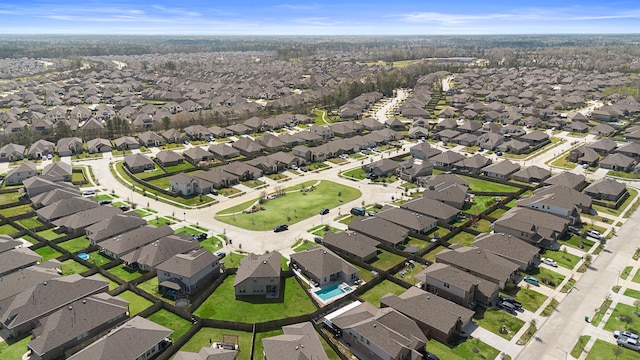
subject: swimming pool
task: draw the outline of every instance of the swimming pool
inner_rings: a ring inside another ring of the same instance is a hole
[[[87,253],[83,252],[82,253],[78,253],[77,256],[81,259],[86,261],[87,259],[88,261],[89,255]]]
[[[346,285],[337,284],[319,290],[314,293],[323,301],[327,301],[335,297],[342,295],[351,291],[351,287]]]

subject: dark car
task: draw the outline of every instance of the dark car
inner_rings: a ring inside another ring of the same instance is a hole
[[[284,224],[279,224],[274,228],[274,232],[280,232],[288,230],[288,225]]]
[[[323,238],[318,236],[316,236],[315,238],[314,236],[314,241],[317,243],[321,243],[323,242]]]
[[[436,355],[432,353],[429,353],[426,355],[426,359],[429,360],[441,360]]]
[[[207,239],[207,234],[202,233],[200,234],[194,234],[192,235],[192,239],[199,241],[202,241]]]
[[[320,215],[325,215],[329,213],[329,209],[327,208],[325,208],[320,211]]]
[[[503,302],[508,302],[514,305],[515,307],[520,308],[522,307],[522,304],[514,299],[514,298],[499,296],[498,295],[498,299]]]
[[[113,202],[110,200],[101,200],[99,203],[99,205],[103,205],[110,204]]]
[[[226,255],[226,253],[222,251],[218,251],[213,254],[221,259],[225,257]]]

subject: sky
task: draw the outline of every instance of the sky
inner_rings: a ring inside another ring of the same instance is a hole
[[[49,0],[0,0],[0,34],[107,34],[190,35],[449,35],[472,34],[525,34],[640,33],[640,1],[603,1],[585,0],[581,1],[515,0],[510,1],[454,0],[385,0],[260,1],[206,0],[99,0],[71,1]]]

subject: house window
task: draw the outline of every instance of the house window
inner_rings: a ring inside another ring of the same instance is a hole
[[[447,288],[450,288],[450,285],[447,283],[443,283],[443,286]]]

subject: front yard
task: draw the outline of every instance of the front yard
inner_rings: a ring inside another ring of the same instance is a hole
[[[521,320],[509,314],[502,310],[486,310],[483,308],[479,308],[473,318],[474,318],[478,325],[510,341],[525,323]],[[503,328],[507,331],[501,331]]]

